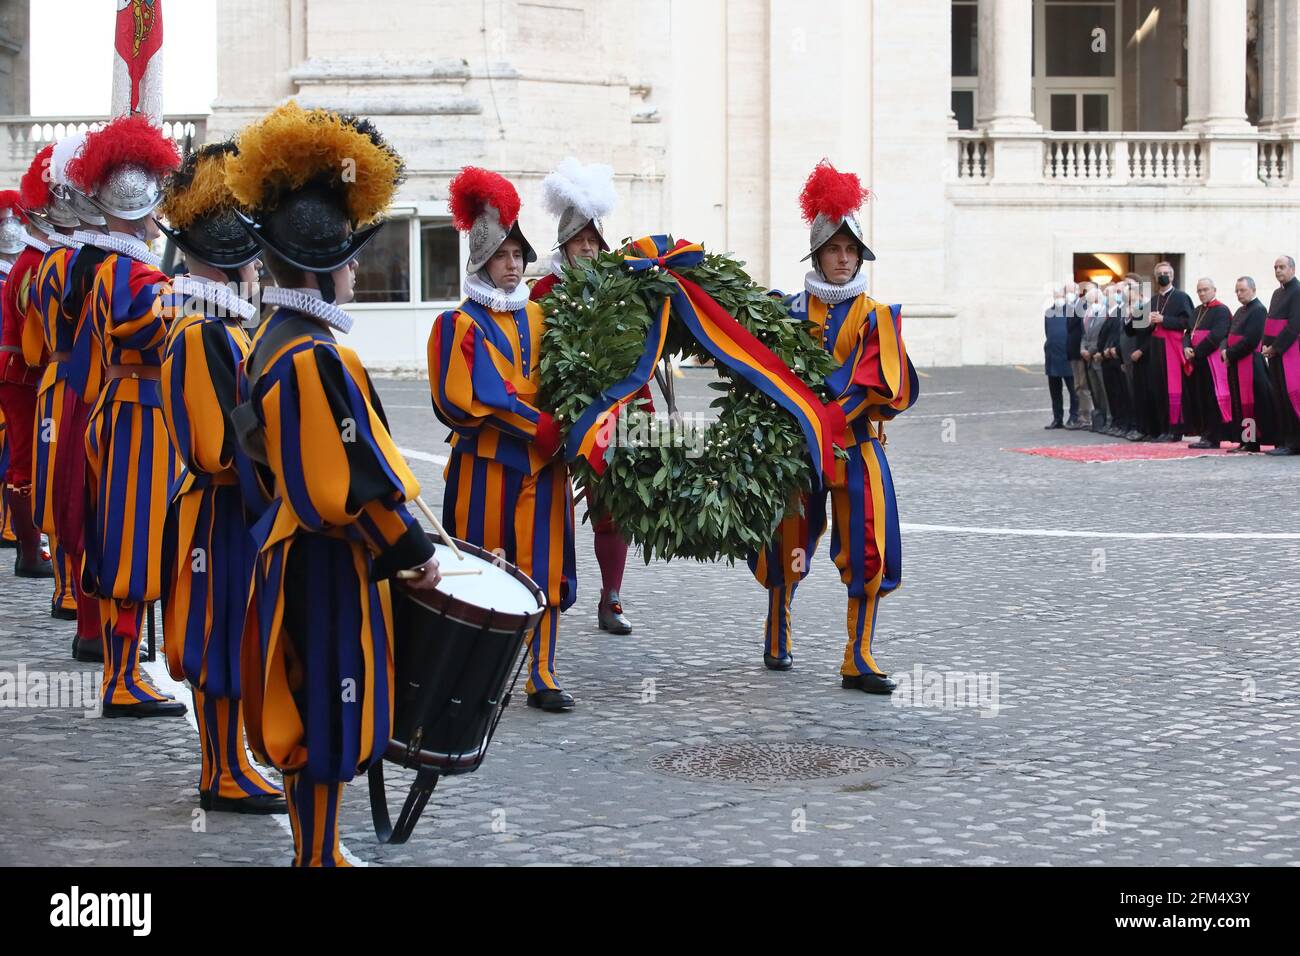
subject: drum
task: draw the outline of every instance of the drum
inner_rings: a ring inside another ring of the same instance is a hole
[[[543,615],[544,593],[530,578],[512,564],[479,547],[456,540],[463,557],[458,558],[447,545],[435,543],[435,553],[444,577],[436,590],[418,592],[396,584],[392,587],[395,671],[393,732],[384,759],[419,771],[395,831],[388,824],[387,803],[383,793],[382,762],[371,767],[371,799],[377,834],[382,842],[405,842],[440,775],[474,772],[481,764],[522,666],[526,642]]]

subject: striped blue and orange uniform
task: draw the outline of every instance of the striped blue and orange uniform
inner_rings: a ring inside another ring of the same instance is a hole
[[[499,312],[467,299],[459,308],[442,313],[436,318],[428,343],[429,380],[437,418],[452,429],[452,453],[445,471],[444,522],[450,534],[502,555],[532,578],[545,593],[546,610],[530,642],[529,694],[540,689],[559,689],[554,668],[560,614],[576,600],[576,567],[573,505],[567,465],[562,458],[547,457],[536,444],[539,419],[540,354],[545,315],[535,301],[514,312]]]
[[[24,330],[24,352],[29,364],[43,364],[42,376],[38,386],[33,448],[33,515],[36,525],[48,536],[55,577],[54,607],[74,611],[78,610],[80,556],[65,548],[56,524],[58,494],[55,481],[59,430],[65,416],[65,405],[78,399],[67,390],[68,363],[71,357],[73,328],[62,321],[62,303],[68,268],[75,249],[66,245],[53,245],[41,261],[32,293],[34,331]]]
[[[831,556],[848,591],[847,639],[841,671],[845,676],[882,672],[872,655],[872,641],[879,599],[899,587],[902,573],[900,532],[893,483],[880,435],[880,424],[911,407],[919,394],[918,380],[901,336],[900,307],[878,304],[864,293],[833,307],[807,292],[787,300],[795,319],[811,322],[838,364],[825,383],[833,399],[841,405],[848,423],[848,459],[837,461],[835,477],[829,482],[832,518]],[[826,492],[800,496],[780,525],[772,546],[748,561],[756,579],[769,591],[765,634],[766,652],[776,657],[789,653],[791,641],[791,604],[798,585],[807,574],[827,522]]]
[[[190,683],[201,739],[200,791],[233,800],[279,791],[253,767],[246,755],[240,697],[240,658],[243,640],[256,640],[256,620],[250,610],[250,591],[256,554],[249,530],[250,523],[238,482],[235,456],[241,453],[229,418],[237,400],[237,375],[252,346],[237,318],[210,314],[205,301],[178,282],[169,307],[174,317],[166,341],[161,397],[167,429],[184,470],[170,504],[164,539],[163,633],[170,675]]]
[[[18,539],[14,532],[10,513],[7,488],[3,487],[4,483],[0,480],[0,544],[16,547]],[[9,452],[7,437],[7,427],[2,410],[0,410],[0,478],[7,472]]]
[[[405,505],[419,494],[419,485],[391,439],[377,391],[355,352],[338,344],[327,326],[283,308],[264,323],[254,341],[251,359],[263,369],[251,387],[246,374],[240,377],[241,401],[251,402],[261,422],[273,488],[271,501],[252,529],[258,555],[253,579],[258,639],[244,641],[242,690],[249,742],[258,758],[283,770],[298,865],[342,865],[336,837],[342,785],[381,759],[392,730],[393,698],[392,613],[389,580],[398,570],[422,566],[433,553],[432,544]],[[305,331],[289,334],[276,331],[285,322],[301,323]],[[263,356],[257,350],[270,341],[275,354]]]
[[[0,408],[0,544],[7,546],[16,546],[18,541],[13,529],[8,496],[8,490],[3,480],[9,466],[9,449],[7,437],[7,427],[2,408]],[[2,302],[4,283],[9,274],[10,262],[0,259],[0,300]]]
[[[149,687],[139,672],[141,628],[148,603],[158,600],[162,592],[162,543],[169,493],[180,472],[164,421],[160,383],[163,351],[170,315],[163,304],[170,291],[166,276],[153,267],[121,254],[109,253],[100,265],[91,290],[90,321],[104,382],[91,411],[86,438],[90,501],[86,522],[83,585],[99,598],[105,662],[102,695],[105,704],[129,704],[168,698]]]

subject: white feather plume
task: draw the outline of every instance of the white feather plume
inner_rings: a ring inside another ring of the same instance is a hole
[[[545,177],[542,184],[543,201],[549,212],[558,219],[569,208],[575,208],[588,219],[602,219],[609,215],[617,205],[617,193],[613,182],[614,172],[611,166],[603,164],[581,164],[574,158],[570,157],[563,160],[552,173]]]
[[[73,133],[56,142],[50,157],[50,167],[49,171],[52,182],[62,185],[67,185],[66,170],[69,161],[79,153],[86,140],[87,134],[83,133]]]

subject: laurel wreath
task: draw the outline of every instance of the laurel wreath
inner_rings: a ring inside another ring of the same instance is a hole
[[[599,476],[584,458],[572,462],[574,485],[588,493],[588,515],[610,515],[647,561],[683,558],[707,561],[742,559],[768,545],[796,495],[811,488],[815,476],[802,433],[794,419],[757,389],[719,364],[719,380],[709,386],[721,394],[710,404],[718,416],[698,433],[674,433],[672,442],[616,444],[606,471]],[[604,390],[630,375],[645,349],[653,318],[678,283],[662,269],[631,273],[619,252],[608,252],[564,271],[561,279],[541,304],[546,316],[541,365],[543,401],[564,429],[576,420]],[[744,271],[743,263],[725,255],[706,254],[698,266],[678,270],[699,286],[780,359],[824,401],[823,382],[834,366],[811,323],[795,320],[782,300],[756,284]],[[712,357],[675,315],[670,322],[662,355]],[[636,398],[622,410],[628,435],[653,434],[657,424]]]

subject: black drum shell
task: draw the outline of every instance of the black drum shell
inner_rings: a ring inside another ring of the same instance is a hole
[[[440,591],[422,592],[418,597],[399,584],[392,587],[395,680],[393,733],[385,757],[406,767],[435,767],[444,775],[474,771],[484,757],[488,739],[524,643],[541,618],[543,594],[525,574],[505,562],[506,570],[529,587],[538,599],[538,610],[531,615],[510,614],[476,607]],[[483,559],[503,564],[489,553],[458,541],[460,548]]]

